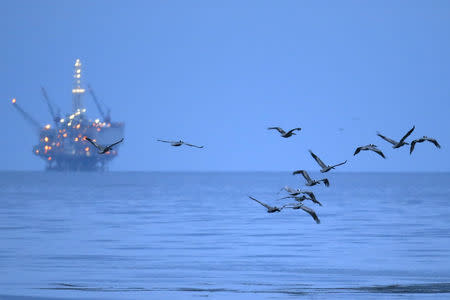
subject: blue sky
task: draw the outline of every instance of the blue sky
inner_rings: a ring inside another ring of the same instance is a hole
[[[111,107],[113,120],[126,122],[125,141],[116,160],[111,165],[111,170],[181,170],[204,171],[318,169],[306,150],[313,149],[325,162],[334,163],[349,159],[341,171],[450,171],[449,131],[450,93],[450,2],[446,1],[3,1],[0,7],[1,67],[0,82],[0,126],[4,129],[0,157],[0,170],[42,170],[45,164],[30,152],[38,138],[9,102],[14,97],[43,124],[51,122],[40,92],[40,85],[45,86],[50,97],[67,113],[71,108],[72,65],[77,57],[83,61],[85,83],[91,83],[99,97]],[[412,137],[427,135],[438,139],[443,149],[437,150],[430,144],[420,144],[411,157],[406,147],[396,150],[376,136],[376,130],[398,140],[413,124],[417,127]],[[156,138],[179,139],[205,145],[205,149],[175,148],[155,142]],[[301,134],[285,140],[267,130],[268,126],[303,127]],[[389,157],[385,160],[366,152],[353,157],[355,147],[369,143],[376,143]],[[90,98],[86,96],[88,115],[94,119],[99,116]]]

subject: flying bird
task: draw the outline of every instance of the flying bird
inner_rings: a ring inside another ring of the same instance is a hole
[[[317,215],[315,211],[312,209],[306,206],[303,203],[299,204],[295,203],[293,204],[288,204],[286,207],[294,209],[301,209],[311,215],[317,224],[320,224],[320,220]],[[293,206],[290,206],[291,205]]]
[[[172,141],[160,140],[158,139],[157,141],[168,143],[172,144],[170,145],[176,147],[183,145],[183,144],[187,146],[199,148],[204,148],[204,146],[198,146],[191,144],[185,142],[181,140],[177,141]]]
[[[416,142],[417,143],[421,143],[425,141],[427,141],[433,143],[437,148],[441,148],[440,144],[434,139],[432,138],[426,137],[428,136],[423,136],[422,138],[413,140],[411,143],[410,149],[410,153],[411,155],[415,147]]]
[[[310,150],[309,151],[311,155],[320,166],[322,169],[321,168],[320,172],[323,173],[330,171],[331,169],[335,169],[335,167],[345,164],[348,161],[346,160],[343,162],[335,165],[329,166],[331,165],[326,165],[321,159]]]
[[[303,190],[298,189],[294,189],[288,186],[283,186],[285,187],[281,188],[279,192],[278,193],[278,194],[282,191],[284,190],[290,194],[292,196],[296,196],[304,192],[301,191]]]
[[[287,132],[285,132],[282,128],[278,127],[269,127],[268,130],[272,130],[274,129],[278,131],[281,135],[284,138],[288,138],[292,136],[297,134],[293,131],[299,131],[302,129],[300,128],[296,128],[292,129]]]
[[[355,156],[357,154],[361,151],[365,151],[367,150],[372,151],[378,154],[384,158],[386,158],[382,151],[381,150],[377,148],[377,146],[373,144],[369,144],[369,145],[357,147],[354,153]]]
[[[322,204],[314,197],[308,197],[304,195],[300,196],[294,196],[290,195],[285,197],[279,199],[279,200],[291,198],[297,201],[298,202],[303,202],[305,200],[310,200],[314,203],[318,204],[318,205],[322,206]]]
[[[112,144],[107,146],[103,146],[96,143],[95,141],[88,137],[84,137],[85,140],[89,141],[92,145],[98,149],[98,153],[100,154],[104,154],[110,151],[116,145],[120,143],[125,139],[123,138],[116,142]]]
[[[414,131],[415,127],[414,125],[401,139],[400,141],[396,141],[387,137],[383,136],[381,133],[377,132],[377,135],[386,141],[392,144],[393,145],[392,148],[398,148],[409,144],[403,141]]]
[[[329,187],[329,182],[327,178],[322,179],[318,180],[312,180],[308,174],[305,170],[298,170],[293,172],[293,175],[300,174],[302,174],[305,179],[308,182],[304,185],[309,186],[313,186],[317,184],[321,184],[319,183],[322,182],[326,185],[325,186]]]
[[[309,196],[313,202],[317,201],[318,202],[313,192],[305,190],[297,189],[290,188],[289,186],[284,186],[280,191],[284,190],[288,192],[290,196],[297,196],[301,194],[305,194]],[[283,197],[282,199],[284,199]]]
[[[257,202],[266,208],[268,213],[280,212],[283,208],[287,206],[287,205],[280,207],[271,206],[260,201],[250,196],[247,196],[251,199]]]

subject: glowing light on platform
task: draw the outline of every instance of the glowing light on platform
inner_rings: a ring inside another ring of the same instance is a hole
[[[65,139],[67,137],[67,133],[64,133],[63,136]]]
[[[64,123],[65,120],[63,118],[59,120],[61,121],[59,122]]]
[[[47,142],[49,141],[48,137],[44,137],[44,141]]]
[[[52,157],[48,157],[48,161],[51,161],[52,159]]]
[[[76,129],[79,129],[81,125],[79,123],[76,127]]]
[[[95,119],[95,123],[99,123],[100,120],[99,119]]]
[[[79,142],[77,141],[79,140],[77,136],[74,140],[75,142]]]
[[[87,152],[90,150],[89,146],[88,148],[87,146],[84,150]]]
[[[14,104],[16,103],[16,99],[14,97],[12,100],[13,105]]]
[[[49,124],[45,125],[44,129],[45,128],[47,130],[48,130],[52,127],[50,126],[52,125]]]

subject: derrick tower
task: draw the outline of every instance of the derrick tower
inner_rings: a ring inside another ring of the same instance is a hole
[[[81,84],[82,68],[81,70],[82,64],[80,60],[81,59],[77,59],[74,66],[73,84],[72,93],[72,107],[73,113],[83,111],[83,103],[82,98],[85,91],[86,90],[82,88]]]

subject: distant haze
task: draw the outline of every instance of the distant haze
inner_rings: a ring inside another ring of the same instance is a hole
[[[446,1],[3,1],[0,11],[1,62],[0,85],[0,126],[2,133],[0,152],[0,170],[43,170],[44,162],[30,152],[39,138],[10,104],[13,97],[43,125],[52,122],[39,88],[44,85],[50,97],[65,113],[71,111],[72,67],[78,57],[83,63],[83,82],[91,84],[97,95],[110,107],[113,121],[125,121],[125,139],[118,156],[110,165],[110,170],[175,171],[242,171],[246,170],[291,171],[297,169],[320,170],[307,151],[312,150],[328,164],[349,160],[339,171],[450,171],[450,2]],[[376,136],[376,130],[398,141],[414,124],[417,128],[408,140],[426,135],[437,139],[443,147],[439,150],[429,143],[418,144],[411,156],[408,147],[396,149]],[[370,143],[378,145],[387,156],[386,161],[374,153],[363,152],[353,157],[354,148]],[[284,140],[276,131],[267,131],[269,125],[287,128],[302,127],[296,136]],[[159,139],[181,139],[206,148],[173,147],[155,141]],[[95,119],[100,116],[87,93],[84,99],[89,117]]]

